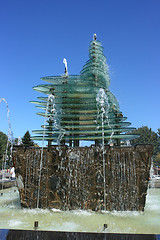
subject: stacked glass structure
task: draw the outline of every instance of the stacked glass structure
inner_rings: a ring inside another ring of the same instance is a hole
[[[39,106],[36,107],[43,109],[45,111],[36,113],[46,118],[46,123],[42,125],[42,129],[33,131],[37,136],[32,137],[35,140],[46,140],[50,146],[53,143],[64,144],[69,143],[69,146],[79,146],[79,140],[95,141],[95,144],[101,144],[103,141],[106,145],[111,142],[117,145],[121,142],[133,139],[138,136],[130,133],[134,128],[129,127],[130,123],[125,121],[127,118],[123,116],[122,112],[120,112],[118,102],[114,95],[109,91],[110,81],[108,70],[108,66],[106,63],[106,58],[103,53],[103,48],[100,41],[97,41],[95,33],[89,47],[89,60],[87,61],[79,75],[68,75],[66,68],[65,70],[65,74],[61,76],[57,76],[41,77],[42,80],[49,84],[44,84],[33,87],[34,90],[43,93],[48,96],[38,97],[38,101],[31,101]]]

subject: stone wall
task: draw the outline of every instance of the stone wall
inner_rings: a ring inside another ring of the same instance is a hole
[[[47,148],[43,148],[43,155],[41,148],[27,148],[19,146],[14,147],[13,154],[13,158],[16,171],[17,181],[20,193],[21,205],[28,208],[36,208],[37,206],[41,208],[55,208],[64,210],[85,209],[90,209],[96,211],[105,209],[110,211],[115,210],[119,211],[134,210],[143,211],[144,209],[148,185],[151,162],[151,158],[153,153],[153,147],[150,145],[140,145],[128,147],[113,147],[105,146],[104,149],[100,146],[93,145],[89,147],[77,147],[73,148],[66,146],[53,146],[49,149]],[[42,158],[42,170],[40,175],[40,162]],[[105,175],[105,189],[104,186],[104,180],[103,175]],[[107,206],[105,208],[104,205],[105,201]],[[106,201],[104,200],[104,193],[105,197]],[[39,199],[37,204],[37,198]]]

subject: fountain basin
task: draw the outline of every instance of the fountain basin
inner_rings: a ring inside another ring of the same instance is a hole
[[[142,234],[145,238],[145,234],[160,234],[160,223],[159,219],[160,205],[160,189],[156,188],[148,188],[145,208],[144,212],[125,211],[121,212],[114,211],[110,212],[100,212],[80,210],[70,211],[62,211],[55,209],[33,209],[21,208],[20,206],[19,193],[16,187],[8,189],[0,190],[0,229],[9,229],[30,230],[34,230],[34,223],[38,221],[38,231],[49,231],[76,232],[95,233],[95,238],[99,236],[98,233],[104,233],[133,234]],[[104,230],[104,224],[107,224],[107,229]],[[0,236],[0,239],[5,239]],[[1,196],[2,191],[3,195]]]
[[[92,233],[72,232],[64,232],[44,231],[24,230],[18,230],[0,229],[0,237],[1,237],[5,240],[5,239],[10,240],[14,239],[21,240],[25,240],[42,239],[46,240],[51,239],[61,239],[65,240],[69,239],[72,240],[77,239],[84,240],[88,239],[92,240],[96,239],[99,240],[103,239],[110,240],[125,240],[123,239],[132,240],[158,240],[160,236],[160,235],[152,234],[124,234],[96,233]]]

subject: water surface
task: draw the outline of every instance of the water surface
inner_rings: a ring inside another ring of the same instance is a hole
[[[39,209],[25,209],[21,208],[19,198],[19,194],[17,188],[13,186],[13,188],[2,190],[0,190],[0,229],[25,229],[32,230],[34,225],[35,220],[39,222],[39,230],[62,231],[72,231],[77,232],[81,231],[86,232],[103,232],[104,223],[108,225],[108,230],[104,231],[111,233],[131,233],[160,234],[160,189],[152,188],[148,189],[146,205],[144,212],[133,212],[129,211],[121,212],[101,212],[101,213],[89,211],[61,211],[54,209],[50,210],[46,209],[45,210]],[[2,191],[3,195],[1,196]]]

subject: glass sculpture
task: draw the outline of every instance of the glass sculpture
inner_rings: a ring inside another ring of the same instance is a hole
[[[45,110],[36,114],[44,116],[46,120],[41,130],[34,130],[33,133],[37,135],[32,137],[32,139],[37,140],[43,140],[48,141],[49,146],[55,143],[63,145],[67,143],[70,146],[79,146],[79,140],[95,141],[95,144],[107,144],[111,143],[115,145],[119,145],[125,141],[134,139],[138,136],[131,133],[135,128],[128,127],[132,124],[125,121],[127,118],[123,116],[122,111],[120,113],[118,101],[109,89],[110,84],[110,80],[108,72],[108,66],[106,62],[106,58],[103,53],[103,48],[101,42],[96,40],[98,39],[95,33],[90,44],[89,49],[89,60],[87,61],[79,75],[68,75],[67,63],[66,59],[64,59],[65,69],[64,75],[60,76],[50,76],[40,78],[49,84],[43,84],[33,87],[34,90],[43,93],[48,96],[38,97],[38,101],[30,101],[33,103],[37,104],[37,107]]]

